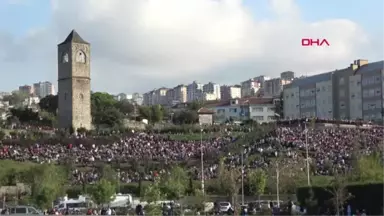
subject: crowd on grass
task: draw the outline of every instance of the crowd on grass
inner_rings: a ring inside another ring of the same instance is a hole
[[[261,137],[243,144],[241,152],[229,152],[227,147],[237,140],[228,133],[209,140],[195,141],[175,141],[164,135],[141,133],[133,133],[111,139],[98,140],[80,135],[73,137],[69,143],[36,142],[30,145],[18,145],[17,141],[0,143],[0,159],[5,160],[27,161],[39,163],[66,163],[70,162],[82,167],[92,167],[96,164],[104,163],[127,164],[149,162],[161,164],[155,168],[146,169],[144,174],[132,167],[120,170],[118,178],[124,183],[135,182],[140,179],[149,180],[167,169],[169,164],[176,163],[185,163],[196,161],[188,166],[188,170],[198,180],[201,176],[199,162],[201,155],[201,149],[203,149],[205,161],[204,178],[216,178],[218,167],[217,161],[219,156],[225,155],[225,165],[240,167],[242,154],[245,169],[263,168],[268,169],[275,165],[276,161],[280,162],[281,166],[290,166],[305,170],[307,154],[311,167],[311,172],[316,175],[330,175],[336,172],[350,170],[353,159],[357,154],[368,155],[380,150],[383,134],[382,128],[340,127],[306,127],[296,124],[285,124]],[[92,168],[88,169],[74,169],[74,182],[85,181],[91,183],[95,181],[101,176],[97,169]]]

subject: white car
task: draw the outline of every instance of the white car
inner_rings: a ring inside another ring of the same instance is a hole
[[[232,208],[231,203],[229,202],[219,202],[220,210],[220,212],[226,212]]]

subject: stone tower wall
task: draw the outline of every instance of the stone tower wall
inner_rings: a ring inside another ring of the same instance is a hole
[[[75,129],[82,127],[87,129],[91,129],[91,124],[92,120],[91,113],[90,76],[90,48],[89,44],[71,43],[60,45],[58,49],[59,55],[59,76],[59,126],[62,128],[68,128],[72,127]],[[62,63],[62,56],[64,52],[68,52],[69,61],[66,63]],[[79,55],[82,55],[85,61],[79,61]]]

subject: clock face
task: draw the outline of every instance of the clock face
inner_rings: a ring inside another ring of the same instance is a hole
[[[69,62],[69,57],[68,53],[63,53],[62,56],[62,63],[66,63]]]

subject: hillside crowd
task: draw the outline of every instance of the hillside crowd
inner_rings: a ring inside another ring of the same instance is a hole
[[[97,163],[126,163],[146,161],[160,162],[166,164],[177,162],[183,162],[200,159],[202,146],[206,161],[204,173],[205,178],[214,178],[217,174],[218,165],[209,160],[222,154],[236,138],[229,136],[218,137],[210,140],[196,141],[177,141],[161,135],[141,133],[134,133],[128,136],[121,137],[114,141],[109,141],[104,144],[92,144],[87,138],[79,136],[71,143],[37,143],[27,146],[6,143],[0,144],[0,159],[7,159],[19,161],[30,161],[38,163],[63,163],[69,160],[80,166],[91,166]],[[380,144],[382,140],[383,132],[381,128],[364,129],[360,128],[346,128],[332,127],[308,129],[298,126],[280,125],[277,130],[259,139],[245,145],[243,155],[246,169],[261,168],[267,169],[272,166],[276,158],[280,158],[282,166],[290,166],[305,170],[305,162],[308,147],[308,157],[313,167],[311,169],[315,175],[328,175],[338,171],[348,171],[351,167],[351,160],[355,154],[362,154],[367,155],[380,150]],[[74,182],[84,181],[91,182],[96,181],[100,175],[96,169],[90,169],[85,173],[74,169]],[[126,183],[139,180],[140,176],[137,170],[120,170],[119,175],[120,180]],[[241,166],[241,153],[226,152],[226,164],[232,166]],[[165,171],[165,167],[148,171],[143,178],[150,180],[156,175]],[[195,174],[196,179],[201,178],[200,167],[191,165],[188,169]]]

